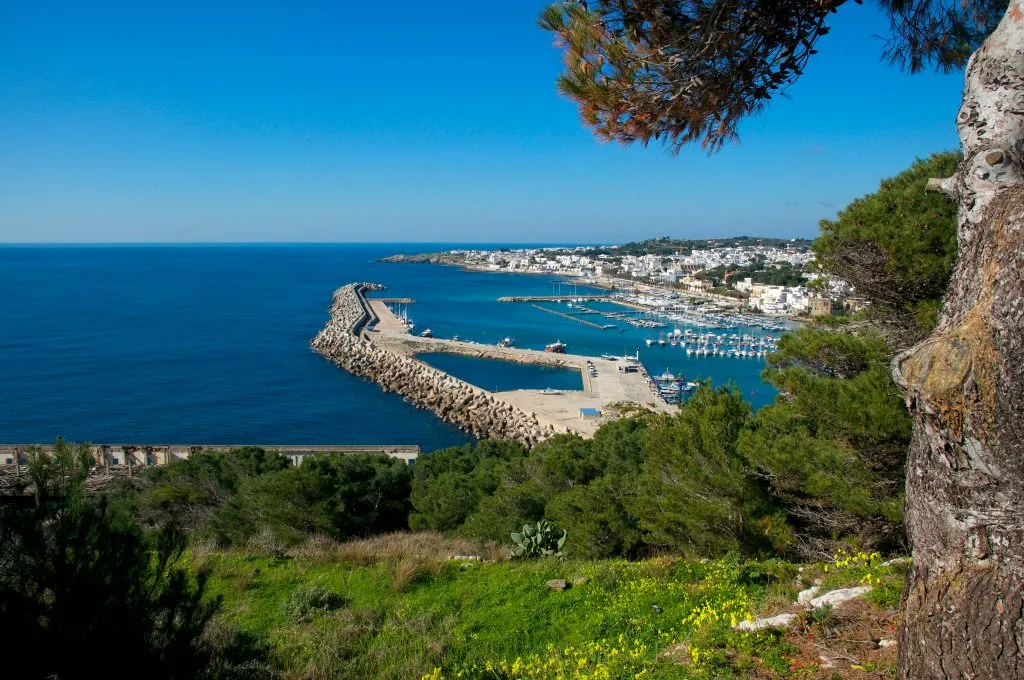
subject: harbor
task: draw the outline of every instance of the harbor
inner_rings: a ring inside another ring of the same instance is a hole
[[[549,324],[550,337],[569,337],[571,350],[578,355],[606,359],[632,355],[636,363],[645,367],[645,381],[657,401],[674,405],[682,402],[700,382],[710,379],[717,385],[732,382],[739,385],[748,397],[756,397],[761,385],[759,374],[769,353],[775,351],[778,336],[765,331],[783,327],[778,319],[736,311],[721,311],[715,304],[704,307],[673,298],[660,299],[640,298],[617,292],[604,296],[582,295],[574,289],[570,294],[519,296],[521,300],[555,298],[543,304],[531,303],[516,307],[532,310],[534,317],[550,315],[571,323]],[[426,317],[444,324],[436,328],[424,329],[411,321],[409,304],[390,304],[387,298],[375,298],[390,308],[404,330],[403,335],[465,341],[435,314]],[[528,313],[509,313],[507,329],[518,334]],[[602,332],[588,335],[581,343],[581,334],[568,332],[565,325],[576,325]],[[603,348],[619,342],[623,352],[608,352]],[[505,345],[514,342],[511,337],[501,337],[492,344]],[[468,342],[478,348],[491,346],[490,342]],[[526,341],[536,347],[536,334],[531,334]],[[714,368],[725,363],[734,364],[735,369]],[[769,391],[761,404],[773,397]],[[720,363],[719,359],[743,360]],[[673,375],[673,380],[664,380],[665,375]],[[416,318],[421,318],[422,310],[417,310]]]
[[[584,436],[592,436],[600,425],[615,417],[616,411],[611,405],[634,404],[659,412],[669,412],[672,408],[653,391],[646,372],[640,364],[628,362],[626,357],[613,358],[552,352],[432,337],[424,337],[411,333],[407,325],[383,300],[367,298],[366,302],[376,321],[363,330],[363,337],[394,352],[413,358],[420,354],[444,352],[495,360],[546,365],[579,370],[581,378],[581,390],[512,390],[497,392],[485,391],[495,399],[528,413],[536,414],[538,421],[561,432],[569,431]],[[598,413],[585,418],[581,413]]]

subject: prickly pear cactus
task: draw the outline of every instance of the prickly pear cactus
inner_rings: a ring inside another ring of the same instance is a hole
[[[515,545],[513,552],[514,556],[526,558],[552,556],[563,557],[562,548],[566,539],[567,532],[563,530],[559,531],[556,527],[546,520],[542,520],[534,524],[525,524],[521,532],[515,532],[510,535]]]

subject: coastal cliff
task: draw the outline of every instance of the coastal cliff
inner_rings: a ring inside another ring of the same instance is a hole
[[[557,433],[551,425],[542,425],[534,414],[528,414],[476,387],[408,356],[389,350],[361,336],[362,329],[375,318],[363,295],[366,290],[381,290],[381,285],[367,283],[352,283],[334,291],[328,324],[310,341],[312,349],[348,372],[376,383],[386,391],[398,393],[418,407],[431,410],[442,419],[479,438],[496,438],[514,440],[529,447]]]

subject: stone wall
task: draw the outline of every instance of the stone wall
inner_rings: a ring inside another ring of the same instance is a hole
[[[380,285],[354,282],[334,291],[329,321],[311,342],[312,349],[348,372],[376,383],[386,391],[397,393],[418,407],[431,410],[442,419],[479,438],[497,438],[517,441],[529,447],[557,433],[553,427],[540,424],[535,415],[526,413],[472,385],[410,357],[392,351],[360,336],[361,330],[374,319],[363,294],[365,290],[380,290]]]

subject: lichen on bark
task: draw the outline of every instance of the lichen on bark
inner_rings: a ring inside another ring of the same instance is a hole
[[[940,324],[927,339],[893,359],[893,375],[904,390],[915,424],[907,465],[907,527],[915,562],[908,575],[900,650],[902,678],[1007,678],[1024,676],[1024,362],[1024,84],[1024,0],[1012,0],[1003,21],[968,63],[964,99],[956,122],[966,155],[955,176],[937,184],[957,200],[959,258],[948,290]]]

